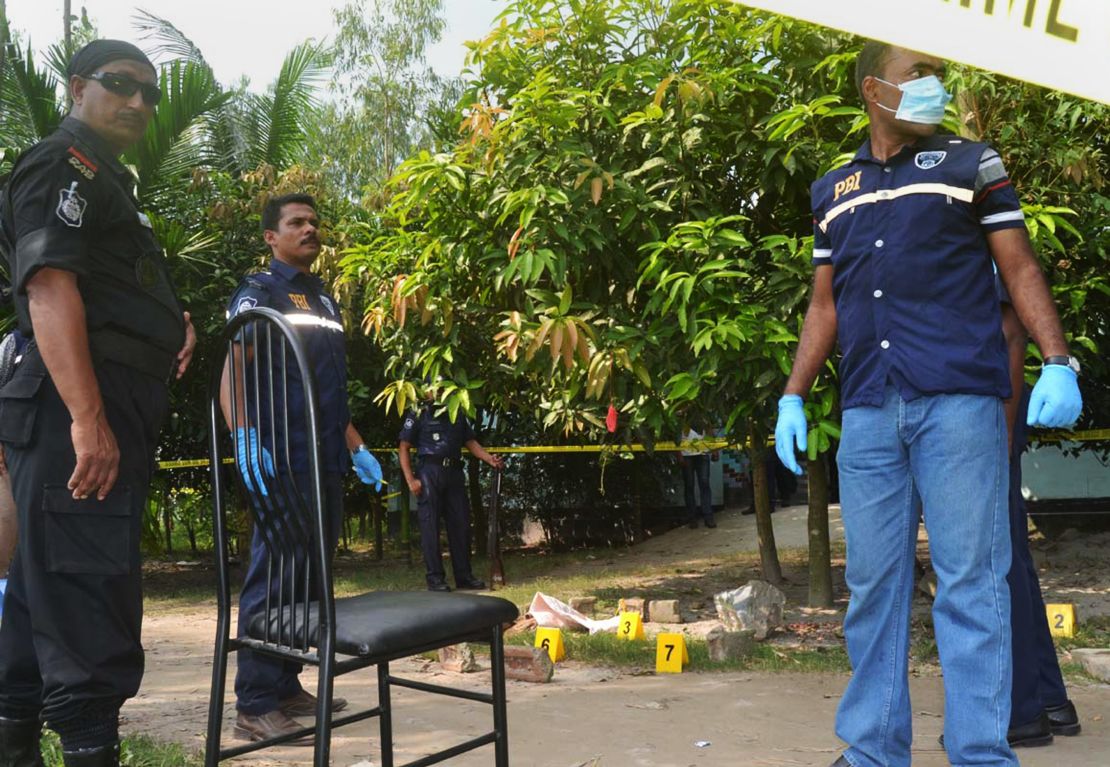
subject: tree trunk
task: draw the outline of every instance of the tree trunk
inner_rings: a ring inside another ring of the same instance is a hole
[[[487,537],[485,532],[488,528],[488,517],[486,508],[483,502],[480,477],[480,469],[482,465],[478,458],[469,455],[468,460],[468,492],[471,510],[472,537],[478,557],[487,555]]]
[[[809,553],[809,588],[808,603],[810,607],[831,607],[833,603],[833,594],[828,506],[828,481],[827,458],[824,454],[819,454],[817,459],[808,463],[808,531]]]
[[[771,516],[771,508],[768,478],[764,459],[766,448],[753,439],[753,445],[749,454],[752,462],[753,490],[761,568],[763,580],[775,585],[781,585],[784,581],[777,552]]]
[[[165,494],[161,503],[163,515],[163,520],[165,536],[165,548],[167,554],[173,554],[172,535],[172,507]]]
[[[63,8],[64,36],[64,44],[67,57],[71,56],[74,52],[72,48],[72,17],[71,0],[64,0]]]

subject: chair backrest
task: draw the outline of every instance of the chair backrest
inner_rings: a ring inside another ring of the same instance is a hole
[[[230,320],[221,339],[227,351],[222,365],[215,365],[209,391],[210,448],[212,471],[213,511],[221,619],[230,612],[229,546],[224,466],[226,436],[229,427],[234,481],[243,491],[255,529],[264,542],[267,555],[266,627],[263,642],[274,649],[310,654],[319,629],[321,646],[334,647],[334,603],[331,586],[331,554],[327,535],[318,435],[316,390],[313,371],[295,328],[279,312],[262,307],[242,312]]]

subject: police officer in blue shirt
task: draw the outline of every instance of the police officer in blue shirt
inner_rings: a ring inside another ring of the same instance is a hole
[[[350,462],[363,483],[381,487],[381,469],[351,422],[348,405],[345,337],[338,302],[326,292],[322,280],[309,271],[321,249],[315,200],[307,194],[292,194],[270,198],[262,213],[263,234],[274,255],[268,270],[245,277],[227,305],[229,318],[256,307],[267,307],[281,313],[298,331],[315,377],[319,435],[308,434],[304,419],[304,391],[296,365],[288,365],[285,402],[275,404],[275,411],[288,413],[290,434],[277,436],[290,444],[289,466],[308,466],[308,441],[318,438],[331,547],[336,546],[343,519],[343,476]],[[300,665],[284,662],[247,650],[239,650],[236,679],[237,715],[235,733],[239,738],[255,741],[301,729],[293,716],[313,716],[316,699],[299,684]],[[240,412],[234,423],[247,424],[235,434],[240,473],[252,502],[265,505],[268,480],[275,472],[274,462],[263,444],[260,449],[258,433],[269,433],[269,402],[258,408],[264,423],[252,424],[256,409],[243,393],[253,391],[248,366],[246,386],[240,377],[236,382],[236,401]],[[256,529],[251,544],[251,562],[240,594],[239,633],[244,634],[252,616],[265,608],[267,596],[266,545]],[[221,401],[228,424],[230,419],[231,387],[229,366],[225,365]],[[268,364],[280,364],[280,357],[265,350],[247,349],[249,355],[264,354]],[[295,487],[308,487],[308,478],[293,475]],[[336,697],[332,710],[342,710],[347,701]]]
[[[418,500],[418,517],[428,590],[449,592],[439,546],[439,523],[441,518],[446,526],[448,542],[456,589],[483,590],[487,585],[473,575],[470,562],[470,511],[462,468],[461,447],[466,446],[472,454],[495,469],[503,468],[503,459],[488,453],[476,439],[470,424],[462,414],[454,421],[429,401],[419,412],[406,413],[399,439],[400,465],[409,488]],[[415,446],[419,462],[417,473],[413,473],[410,452]]]
[[[118,157],[141,138],[161,98],[157,72],[141,49],[125,41],[93,40],[69,61],[67,86],[72,108],[57,130],[25,153],[16,163],[2,201],[2,231],[18,324],[28,343],[10,381],[0,389],[0,436],[19,519],[19,536],[0,623],[0,766],[40,767],[39,739],[42,719],[59,733],[66,767],[114,767],[119,764],[118,713],[122,702],[136,694],[143,674],[141,532],[159,430],[168,407],[168,380],[185,372],[195,344],[195,334],[174,293],[161,249],[133,194],[135,178]]]
[[[1075,360],[1069,356],[1052,298],[1028,239],[1021,208],[998,153],[983,144],[935,133],[951,97],[943,88],[944,63],[934,57],[879,43],[868,43],[859,56],[856,81],[870,117],[870,136],[851,162],[813,183],[815,286],[792,371],[780,403],[775,448],[785,465],[800,473],[793,448],[805,450],[807,425],[802,401],[839,339],[843,425],[838,459],[842,509],[848,548],[846,579],[852,594],[844,630],[854,672],[838,708],[836,732],[849,746],[834,764],[838,767],[909,767],[912,735],[907,663],[918,505],[922,507],[939,586],[932,614],[946,686],[945,744],[951,763],[1015,767],[1018,763],[1005,737],[1010,720],[1011,656],[1007,575],[1011,562],[1007,501],[1007,434],[1002,402],[1011,392],[991,258],[1046,361],[1026,415],[1030,425],[1063,426],[1076,422],[1082,407]]]

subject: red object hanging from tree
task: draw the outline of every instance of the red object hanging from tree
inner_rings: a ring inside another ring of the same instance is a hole
[[[614,433],[617,428],[618,416],[616,408],[611,404],[608,409],[606,420],[606,426],[609,433]]]

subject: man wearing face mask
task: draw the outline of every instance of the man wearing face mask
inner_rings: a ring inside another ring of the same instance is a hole
[[[943,86],[944,63],[933,57],[872,41],[860,52],[856,81],[870,117],[870,136],[849,164],[826,175],[811,187],[815,227],[813,292],[792,372],[780,402],[775,447],[784,463],[800,474],[794,448],[805,451],[807,427],[803,399],[839,339],[843,432],[838,457],[842,509],[848,549],[846,579],[852,594],[844,631],[854,673],[838,708],[836,732],[848,745],[834,767],[909,767],[912,735],[907,662],[918,509],[922,506],[938,587],[933,616],[945,687],[945,744],[951,764],[1015,767],[1018,763],[1007,741],[1011,681],[1010,600],[1006,580],[1011,558],[1007,511],[1007,433],[1002,400],[1010,395],[1007,361],[991,258],[1046,362],[1025,416],[1030,425],[1056,427],[1074,424],[1082,409],[1075,359],[1069,356],[1051,294],[1030,245],[1021,208],[998,153],[982,144],[935,133],[950,98]]]
[[[97,40],[82,48],[68,64],[68,86],[73,108],[57,130],[17,160],[0,206],[3,237],[19,330],[28,341],[10,381],[0,389],[0,436],[19,517],[19,535],[0,626],[0,766],[39,767],[40,719],[60,734],[66,767],[114,767],[119,764],[118,724],[120,705],[137,692],[143,672],[140,538],[158,431],[167,409],[168,381],[186,371],[196,338],[173,290],[161,249],[133,194],[135,179],[118,157],[141,138],[161,97],[156,70],[140,49],[123,41]]]

